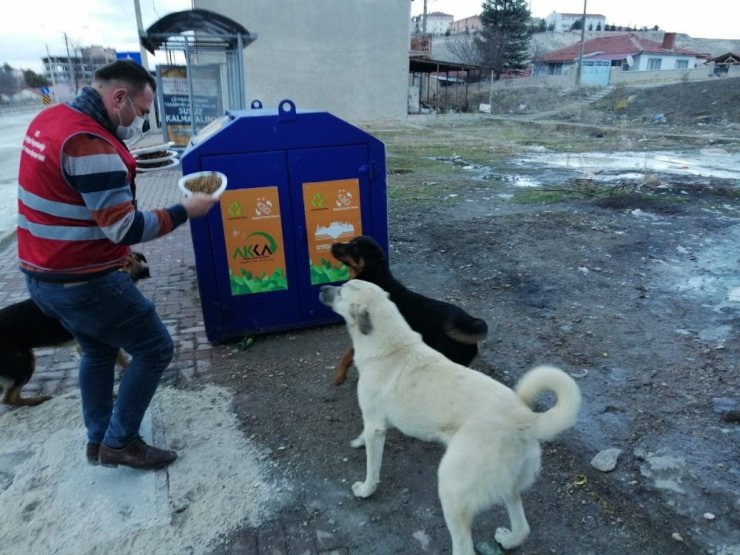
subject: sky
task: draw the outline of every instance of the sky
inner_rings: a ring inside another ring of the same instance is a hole
[[[68,43],[71,56],[76,46],[85,47],[95,45],[113,48],[119,52],[140,51],[134,0],[9,0],[0,23],[0,65],[7,63],[17,69],[31,69],[40,74],[43,70],[41,58],[47,56],[47,45],[50,55],[66,55]],[[139,0],[143,28],[145,29],[169,13],[192,9],[191,0]],[[65,32],[68,40],[65,45]]]
[[[65,32],[71,54],[77,46],[99,45],[113,48],[120,52],[139,51],[134,0],[10,0],[0,21],[0,65],[6,62],[18,69],[31,69],[39,74],[43,70],[41,58],[47,55],[46,47],[52,55],[66,55]],[[586,0],[588,13],[604,15],[608,24],[651,28],[656,24],[663,30],[689,34],[696,38],[716,38],[740,40],[740,2],[736,0],[703,0],[693,8],[674,0]],[[169,13],[191,9],[191,0],[139,0],[144,29]],[[448,13],[459,19],[480,13],[482,0],[427,0],[427,10]],[[554,11],[565,13],[583,13],[583,0],[529,0],[530,11],[534,17],[543,17]],[[423,13],[424,0],[412,0],[411,15]],[[150,58],[151,67],[160,60]],[[259,29],[250,29],[247,23],[248,30],[259,33]],[[292,0],[310,2],[319,0]]]

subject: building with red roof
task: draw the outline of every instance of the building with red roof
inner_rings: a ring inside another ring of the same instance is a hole
[[[699,65],[698,60],[703,56],[699,53],[675,46],[676,33],[665,33],[662,43],[644,39],[633,33],[597,38],[583,42],[583,61],[605,65],[621,67],[625,71],[650,71],[692,69]],[[534,60],[534,75],[565,75],[576,69],[580,55],[581,42],[578,42],[567,47],[541,55]]]

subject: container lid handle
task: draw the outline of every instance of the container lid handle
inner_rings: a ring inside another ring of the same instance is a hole
[[[263,105],[261,101],[257,99],[256,99],[251,102],[251,109],[262,109],[263,107]]]
[[[297,119],[296,108],[294,102],[288,99],[285,99],[279,102],[278,108],[279,112],[279,117],[280,121],[292,121]]]

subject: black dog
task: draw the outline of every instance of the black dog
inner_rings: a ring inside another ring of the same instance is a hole
[[[428,345],[458,364],[468,366],[478,353],[478,342],[487,336],[488,327],[485,321],[471,316],[461,308],[446,302],[429,298],[408,289],[392,276],[385,254],[381,246],[369,236],[359,236],[346,243],[334,243],[331,249],[332,255],[347,266],[352,279],[359,279],[374,283],[389,293],[391,299],[397,306],[400,312],[412,329],[421,334],[423,341]],[[351,349],[340,358],[334,383],[338,385],[345,381],[348,369],[353,359],[353,352]]]
[[[28,406],[37,405],[52,398],[48,396],[29,397],[25,398],[21,397],[21,389],[31,378],[35,370],[34,348],[58,346],[74,341],[74,337],[58,320],[46,315],[30,298],[6,307],[0,310],[0,389],[4,390],[2,403],[14,406]],[[144,254],[131,252],[126,265],[120,271],[128,271],[134,281],[151,276]],[[120,351],[116,362],[124,368],[128,362]]]

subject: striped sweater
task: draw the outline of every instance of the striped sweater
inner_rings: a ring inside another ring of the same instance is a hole
[[[101,98],[93,88],[85,88],[80,96],[70,105],[60,105],[44,110],[31,122],[24,140],[20,163],[18,201],[18,248],[21,271],[47,281],[76,281],[92,278],[120,268],[125,261],[131,245],[152,240],[170,232],[188,219],[183,205],[149,211],[140,211],[135,208],[134,197],[135,161],[123,143],[115,137],[113,126],[105,114]]]

